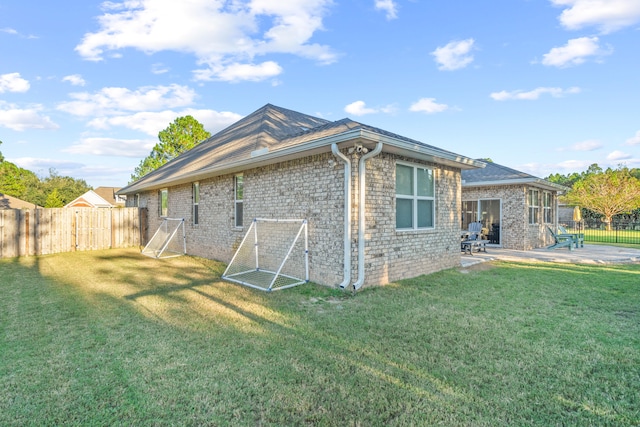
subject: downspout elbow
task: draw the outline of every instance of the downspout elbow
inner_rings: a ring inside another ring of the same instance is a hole
[[[349,286],[351,279],[351,163],[350,159],[341,153],[336,143],[331,144],[332,153],[344,163],[344,192],[345,196],[344,205],[344,232],[343,230],[344,242],[343,246],[344,248],[344,264],[343,281],[337,286],[343,289]]]
[[[360,158],[358,170],[359,178],[359,198],[358,237],[358,280],[353,284],[354,290],[358,290],[364,283],[365,277],[365,261],[364,259],[365,245],[364,238],[365,240],[366,212],[366,201],[365,196],[366,184],[365,180],[366,170],[366,160],[379,154],[382,150],[383,146],[383,142],[378,142],[374,150],[365,154]]]

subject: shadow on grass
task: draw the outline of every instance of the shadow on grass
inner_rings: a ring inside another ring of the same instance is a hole
[[[221,281],[222,264],[189,256],[156,261],[133,251],[113,250],[16,260],[3,265],[0,358],[0,424],[144,424],[156,419],[159,424],[182,424],[185,420],[202,425],[433,425],[560,424],[568,420],[577,424],[632,424],[639,420],[631,405],[638,349],[622,352],[635,344],[608,325],[610,306],[626,313],[618,327],[630,334],[637,330],[637,312],[633,311],[638,268],[604,267],[497,263],[493,269],[465,274],[449,271],[362,292],[353,297],[310,285],[270,294]],[[613,292],[604,306],[599,288]],[[612,276],[617,284],[600,283],[597,279]],[[613,343],[611,349],[594,337]]]

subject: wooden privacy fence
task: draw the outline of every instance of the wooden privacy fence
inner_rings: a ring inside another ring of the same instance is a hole
[[[93,250],[139,246],[145,243],[147,224],[146,209],[134,208],[52,208],[48,209],[16,209],[0,210],[0,258],[7,258],[34,255],[43,255],[64,252]]]

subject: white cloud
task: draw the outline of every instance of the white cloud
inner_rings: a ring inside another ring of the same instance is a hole
[[[365,102],[360,100],[352,103],[348,105],[344,108],[345,112],[357,116],[362,116],[368,114],[372,114],[377,112],[375,109],[366,107]]]
[[[157,142],[157,140],[151,140],[131,139],[125,140],[112,138],[92,137],[83,139],[79,142],[61,151],[73,154],[84,154],[100,156],[114,156],[138,158],[147,156],[153,147]]]
[[[200,70],[195,70],[194,73],[196,80],[216,80],[232,82],[247,81],[261,81],[271,77],[274,77],[282,73],[282,68],[275,62],[271,61],[267,61],[257,65],[244,63],[240,63],[228,64],[224,66],[213,66],[209,68]]]
[[[6,28],[1,28],[0,31],[1,32],[13,35],[18,35],[17,29],[16,31],[15,29],[8,27],[4,27]]]
[[[423,112],[429,114],[437,113],[446,111],[450,107],[445,104],[439,104],[435,102],[435,98],[423,98],[410,106],[409,110],[413,112]]]
[[[435,61],[439,64],[438,69],[449,71],[464,68],[472,62],[474,58],[470,53],[474,45],[474,40],[470,37],[469,39],[458,41],[453,41],[442,47],[435,49],[431,54],[435,57]]]
[[[630,154],[617,150],[615,150],[607,155],[607,160],[612,161],[616,161],[632,159],[630,158],[634,157]]]
[[[599,45],[599,37],[582,37],[569,40],[565,46],[552,48],[548,53],[543,55],[542,63],[547,66],[565,67],[584,63],[588,57],[598,57],[611,54],[612,49],[602,49]]]
[[[157,75],[166,73],[170,70],[169,69],[168,67],[161,63],[154,63],[153,65],[152,63],[151,71],[152,73]]]
[[[640,22],[640,0],[550,0],[555,6],[565,7],[559,18],[562,25],[569,30],[575,30],[587,27],[595,27],[604,33],[609,33]]]
[[[635,136],[632,137],[626,140],[626,144],[629,145],[640,145],[640,130],[636,132]]]
[[[17,131],[23,131],[27,129],[38,129],[45,130],[56,129],[60,127],[47,116],[42,114],[43,107],[39,104],[33,105],[27,108],[20,108],[16,105],[7,103],[0,100],[0,126]]]
[[[85,165],[77,162],[73,162],[65,160],[58,160],[38,158],[28,157],[22,157],[20,158],[11,159],[11,161],[22,168],[38,172],[39,171],[45,171],[48,173],[49,169],[53,168],[60,172],[63,170],[74,170],[79,169]],[[63,176],[72,174],[61,173]]]
[[[82,76],[78,74],[73,74],[75,75],[70,75],[66,76],[61,80],[64,82],[68,82],[73,85],[76,86],[85,86],[86,83]]]
[[[174,84],[167,86],[147,86],[134,90],[118,87],[106,87],[93,94],[87,92],[73,93],[69,95],[74,101],[62,102],[56,107],[60,110],[79,116],[116,115],[124,111],[135,111],[156,110],[167,108],[183,107],[192,104],[196,96],[195,92],[187,86]]]
[[[599,149],[603,147],[603,145],[600,141],[596,140],[587,140],[585,141],[579,142],[573,145],[571,148],[574,151],[593,151]]]
[[[156,137],[160,131],[164,129],[178,117],[182,117],[188,115],[192,116],[201,123],[205,129],[213,134],[240,120],[242,116],[238,114],[229,112],[220,112],[212,110],[192,109],[186,109],[179,111],[166,110],[159,112],[141,112],[130,115],[120,115],[112,117],[101,117],[91,120],[88,125],[96,129],[107,129],[118,126],[143,132],[151,136]]]
[[[577,87],[573,87],[566,89],[550,87],[539,87],[535,89],[527,92],[519,90],[509,92],[505,91],[495,92],[490,94],[491,98],[498,101],[513,100],[537,100],[542,94],[549,94],[556,99],[567,95],[580,93],[581,89]]]
[[[367,107],[364,101],[359,100],[347,105],[344,109],[346,113],[357,116],[361,116],[369,114],[382,113],[392,113],[396,110],[393,105],[384,106],[384,107],[373,108]]]
[[[254,81],[261,75],[270,77],[275,68],[271,67],[268,73],[247,73],[246,69],[233,67],[237,64],[253,65],[255,56],[284,53],[309,58],[324,63],[334,62],[337,56],[326,46],[309,43],[315,32],[322,30],[322,22],[328,7],[332,4],[332,0],[292,0],[286,1],[258,0],[237,0],[231,1],[191,0],[187,2],[169,2],[162,0],[130,0],[122,3],[106,2],[102,5],[105,13],[97,18],[100,26],[98,31],[85,34],[81,43],[76,46],[76,51],[87,60],[101,61],[107,53],[117,53],[126,48],[134,48],[150,54],[166,50],[194,54],[197,63],[210,69],[208,73],[198,70],[195,78],[215,79],[219,72],[226,72],[223,76],[225,80],[240,80],[245,76]],[[238,70],[239,76],[230,77],[229,72]]]
[[[386,12],[386,16],[387,20],[397,19],[397,4],[392,0],[375,0],[375,9],[380,10]]]
[[[29,90],[30,86],[29,82],[21,77],[20,73],[12,73],[4,74],[0,75],[0,93],[9,92],[25,92]]]

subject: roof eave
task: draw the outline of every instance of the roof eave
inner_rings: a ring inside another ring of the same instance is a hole
[[[499,180],[489,181],[462,182],[462,188],[469,187],[501,186],[508,185],[533,185],[545,189],[558,191],[562,193],[568,191],[570,188],[539,178],[522,178],[518,179]]]
[[[356,128],[334,135],[329,136],[292,146],[272,151],[267,151],[243,160],[213,166],[189,173],[177,178],[156,181],[148,185],[138,185],[134,183],[119,190],[116,194],[121,195],[133,194],[145,191],[149,191],[196,181],[210,177],[239,172],[252,168],[290,160],[331,151],[331,145],[357,141],[364,143],[368,141],[375,143],[382,142],[385,146],[384,151],[409,157],[446,165],[462,169],[484,168],[485,163],[449,152],[445,152],[415,143],[411,143],[364,129]]]

